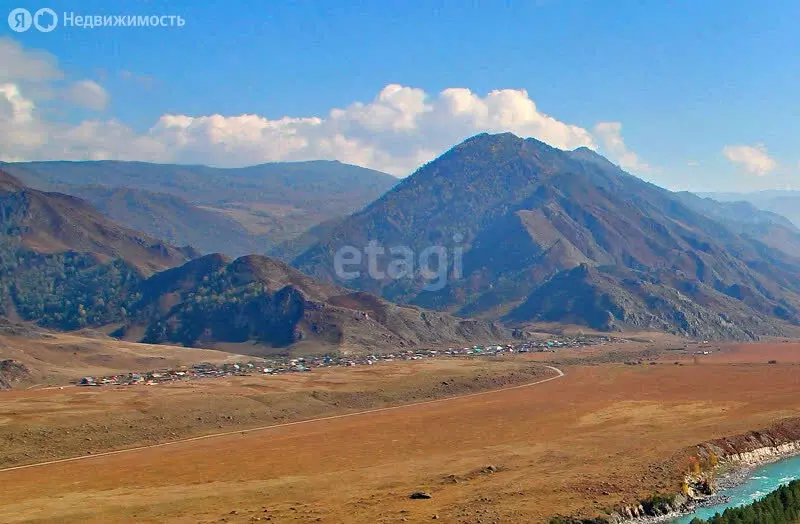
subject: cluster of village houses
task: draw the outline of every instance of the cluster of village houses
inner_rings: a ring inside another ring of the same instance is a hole
[[[397,360],[418,360],[438,357],[499,355],[505,353],[546,352],[564,348],[603,344],[612,339],[604,336],[570,336],[534,341],[527,341],[511,344],[463,347],[452,347],[445,349],[426,349],[406,350],[389,354],[355,356],[329,355],[295,358],[278,357],[239,363],[224,363],[220,364],[204,363],[176,368],[137,373],[134,372],[102,377],[85,376],[76,384],[82,386],[93,386],[116,385],[120,386],[141,385],[150,385],[195,379],[258,374],[273,375],[294,372],[302,372],[322,367],[369,365]]]

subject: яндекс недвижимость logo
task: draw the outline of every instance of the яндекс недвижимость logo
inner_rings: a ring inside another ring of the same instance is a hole
[[[28,31],[33,25],[41,33],[49,33],[60,25],[65,28],[89,29],[102,28],[164,28],[183,27],[186,22],[182,15],[154,14],[81,14],[69,11],[64,11],[61,17],[51,8],[40,8],[32,14],[27,8],[16,8],[11,10],[8,16],[8,25],[14,31],[20,33]]]
[[[58,16],[55,11],[49,8],[40,8],[32,15],[29,10],[22,8],[15,8],[9,13],[8,20],[9,27],[16,32],[24,32],[29,30],[33,26],[39,31],[45,33],[50,32],[56,28],[58,24]]]

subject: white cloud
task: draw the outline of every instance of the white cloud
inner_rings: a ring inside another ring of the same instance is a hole
[[[687,164],[688,167],[696,167],[700,166],[700,163],[696,161],[688,161]]]
[[[30,160],[57,159],[79,160],[99,158],[237,166],[273,161],[290,161],[314,159],[333,159],[377,169],[404,176],[467,137],[483,132],[512,132],[520,136],[537,138],[557,148],[568,149],[586,146],[596,150],[595,135],[613,159],[627,169],[643,171],[650,168],[624,146],[619,123],[600,123],[592,132],[580,126],[563,122],[541,111],[525,90],[517,89],[494,90],[483,96],[465,88],[449,88],[432,95],[422,89],[394,84],[387,85],[371,100],[331,109],[326,115],[272,118],[254,114],[232,116],[164,114],[146,132],[138,133],[117,120],[93,120],[71,125],[42,117],[40,93],[48,89],[62,89],[53,85],[62,77],[53,56],[25,50],[12,41],[0,39],[0,60],[5,54],[13,58],[12,67],[21,69],[6,75],[7,86],[0,90],[0,145],[5,157]],[[106,108],[109,96],[99,84],[85,80],[69,84],[60,100],[97,110]]]
[[[0,38],[0,63],[4,65],[0,70],[0,83],[11,82],[46,82],[61,79],[64,75],[57,66],[57,59],[49,53],[42,51],[24,49],[15,41],[9,38]]]
[[[777,162],[769,156],[766,147],[762,144],[758,144],[754,146],[742,145],[726,145],[722,151],[726,158],[731,162],[743,168],[748,172],[759,176],[763,176],[774,170],[777,166]]]
[[[609,156],[613,160],[624,169],[636,173],[644,173],[652,171],[652,167],[639,159],[638,155],[628,149],[621,135],[622,125],[620,122],[600,122],[594,126],[594,131],[601,143],[604,150]]]
[[[90,80],[83,80],[71,84],[65,91],[65,99],[73,104],[90,109],[98,111],[105,109],[110,98],[104,88],[95,82]]]
[[[466,89],[447,89],[433,98],[420,89],[391,84],[382,89],[372,101],[367,103],[357,102],[343,108],[332,109],[326,117],[307,117],[272,120],[256,115],[191,117],[183,115],[163,115],[149,132],[151,136],[163,139],[176,154],[172,160],[227,165],[280,160],[335,159],[404,175],[463,139],[482,131],[511,131],[523,136],[534,136],[557,147],[568,148],[594,146],[591,135],[581,127],[568,125],[539,112],[526,92],[513,90],[493,91],[483,98]]]

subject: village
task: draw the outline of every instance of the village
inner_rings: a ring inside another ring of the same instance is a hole
[[[546,340],[528,340],[514,344],[496,344],[457,348],[404,350],[388,354],[370,355],[344,355],[330,354],[315,356],[293,358],[285,357],[274,357],[244,362],[216,364],[209,363],[143,372],[136,372],[100,377],[86,376],[77,381],[75,385],[87,387],[152,385],[205,378],[216,378],[232,376],[263,375],[272,375],[310,371],[315,368],[373,365],[378,363],[399,360],[419,360],[432,358],[496,356],[509,353],[554,352],[560,349],[599,345],[607,343],[615,339],[607,336],[592,336],[578,335],[551,338]]]

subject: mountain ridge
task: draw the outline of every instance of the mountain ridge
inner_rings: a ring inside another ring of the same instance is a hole
[[[77,197],[30,189],[17,179],[0,171],[0,226],[0,315],[61,330],[96,328],[114,332],[115,336],[136,342],[165,343],[214,348],[256,355],[276,353],[342,351],[375,352],[437,344],[500,341],[511,338],[511,332],[496,323],[456,319],[450,315],[395,305],[372,295],[317,281],[281,261],[261,255],[246,255],[234,259],[218,253],[199,257],[189,248],[181,249],[119,225]]]
[[[38,191],[27,187],[17,179],[0,170],[0,316],[36,322],[43,326],[64,329],[72,329],[115,321],[124,316],[125,295],[137,282],[158,271],[182,264],[198,254],[191,247],[180,248],[116,224],[81,199],[58,193]]]
[[[689,206],[669,191],[632,176],[590,150],[562,151],[533,139],[524,139],[506,133],[471,137],[424,166],[373,203],[339,223],[325,238],[294,259],[293,264],[304,272],[327,281],[343,283],[332,264],[333,255],[344,246],[364,247],[372,240],[383,246],[404,245],[417,253],[434,244],[454,251],[453,236],[463,236],[463,277],[453,276],[454,265],[448,264],[448,287],[436,292],[424,292],[419,279],[377,279],[361,276],[345,284],[378,294],[387,299],[477,317],[506,316],[551,279],[582,264],[632,270],[634,278],[651,279],[668,305],[656,320],[646,321],[647,300],[626,298],[633,310],[620,309],[613,325],[641,329],[652,325],[689,336],[750,338],[780,332],[785,322],[799,322],[798,280],[800,260],[738,231],[716,218]],[[733,329],[704,330],[699,319],[734,317],[744,322],[740,304],[757,320]],[[679,285],[696,290],[688,296],[701,302],[702,314],[687,306],[670,290]],[[537,319],[540,314],[528,308],[528,319],[518,312],[511,317],[520,322]],[[605,280],[622,278],[611,272],[596,282],[610,289]],[[681,315],[696,319],[682,326]],[[665,271],[678,275],[675,279],[663,279]],[[570,311],[562,311],[562,318],[574,320]]]
[[[234,257],[254,252],[264,254],[272,251],[278,244],[295,238],[316,225],[357,211],[395,185],[399,179],[385,173],[335,161],[320,161],[302,162],[275,162],[236,168],[220,168],[201,165],[161,164],[119,161],[60,161],[13,163],[0,163],[0,167],[33,188],[70,194],[87,199],[111,218],[128,226],[176,243],[195,245],[202,253],[225,252]]]
[[[258,255],[249,255],[232,260],[219,254],[211,254],[155,275],[141,284],[139,291],[140,300],[132,305],[128,322],[114,334],[124,338],[134,332],[133,339],[148,343],[165,343],[214,348],[235,348],[236,352],[258,355],[296,351],[298,347],[306,351],[382,352],[433,344],[453,343],[460,344],[509,340],[512,334],[500,325],[488,322],[458,319],[445,314],[392,304],[367,293],[351,291],[334,285],[318,282],[281,261]]]

